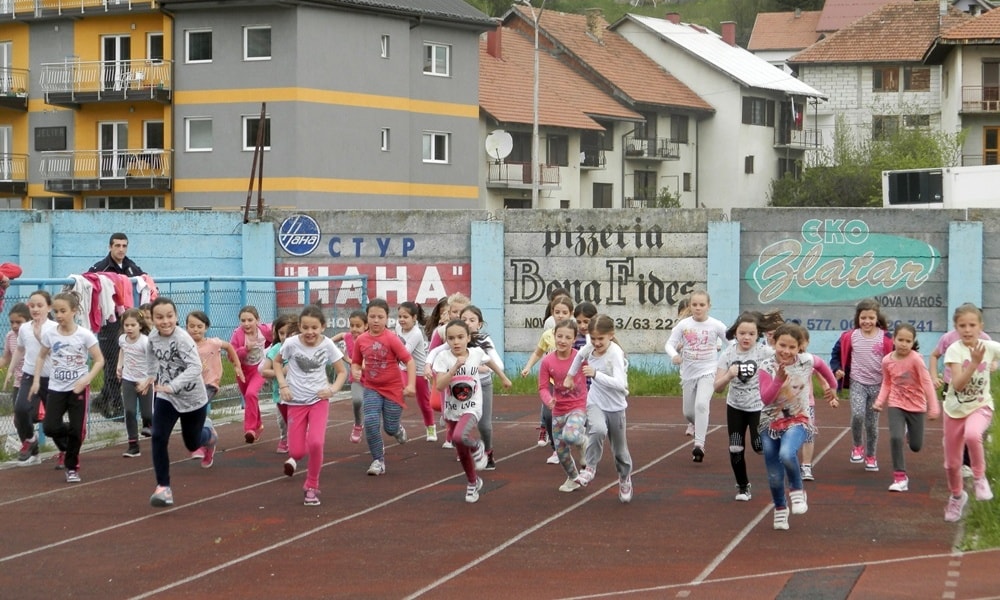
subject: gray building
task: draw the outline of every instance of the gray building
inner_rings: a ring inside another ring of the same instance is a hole
[[[495,22],[462,0],[320,0],[308,3],[267,1],[229,3],[207,0],[164,0],[160,4],[173,21],[174,85],[172,129],[175,151],[173,208],[240,207],[245,199],[261,118],[262,103],[266,103],[263,140],[264,195],[268,206],[308,209],[475,208],[479,205],[478,38]]]

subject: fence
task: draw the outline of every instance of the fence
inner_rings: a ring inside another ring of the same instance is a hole
[[[354,307],[365,308],[368,302],[368,275],[346,275],[341,276],[287,277],[165,277],[156,280],[159,294],[171,298],[177,307],[179,326],[184,327],[187,313],[200,309],[210,316],[211,324],[205,335],[229,340],[234,329],[239,326],[239,309],[250,304],[258,309],[262,322],[269,323],[280,314],[297,312],[303,305],[334,297],[337,302],[323,302],[322,307],[327,319],[327,334],[347,328],[347,316]],[[26,301],[35,290],[42,289],[54,294],[73,284],[74,279],[17,279],[7,292],[4,309],[8,313],[13,304]],[[242,399],[235,384],[234,372],[225,360],[222,387],[212,403],[212,414],[216,416],[236,414],[242,410]],[[118,410],[90,411],[88,419],[88,436],[125,431],[120,425],[122,417]],[[9,389],[0,392],[0,452],[5,437],[8,450],[17,442],[12,419],[13,403]],[[92,403],[106,393],[104,374],[98,374],[91,386]],[[5,318],[0,321],[0,340],[4,340],[10,329],[9,320]],[[109,383],[110,397],[117,398],[121,395],[118,382],[112,379]],[[110,373],[114,373],[115,350],[111,360]],[[269,397],[269,387],[265,386],[261,397]],[[102,339],[102,349],[107,361],[108,351]],[[139,296],[136,291],[133,301],[138,306]],[[117,346],[117,336],[113,336],[115,349]]]

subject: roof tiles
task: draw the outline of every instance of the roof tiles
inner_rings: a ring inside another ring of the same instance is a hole
[[[801,11],[797,12],[786,12],[758,13],[755,22],[747,48],[751,51],[774,50],[797,50],[806,48],[816,42],[820,38],[816,28],[822,11]]]

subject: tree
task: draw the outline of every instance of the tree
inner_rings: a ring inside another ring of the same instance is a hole
[[[879,132],[883,139],[873,140],[868,130],[850,126],[842,118],[838,118],[835,127],[833,147],[822,149],[811,164],[805,165],[801,178],[797,179],[789,174],[771,182],[769,205],[779,207],[881,207],[881,172],[887,170],[945,167],[957,164],[965,132],[951,134],[919,128],[906,128],[884,129]],[[904,107],[903,114],[909,114]]]

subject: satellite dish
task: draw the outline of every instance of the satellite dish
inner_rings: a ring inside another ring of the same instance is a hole
[[[513,140],[511,135],[504,130],[498,129],[488,134],[485,140],[485,149],[488,155],[498,162],[507,157],[511,152],[513,148]]]

